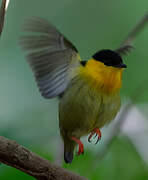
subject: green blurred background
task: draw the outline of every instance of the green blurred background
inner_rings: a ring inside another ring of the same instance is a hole
[[[62,144],[59,133],[58,124],[58,99],[45,100],[40,96],[31,71],[25,60],[25,54],[21,49],[18,42],[22,33],[21,28],[26,18],[33,16],[43,17],[47,19],[57,26],[60,31],[67,36],[67,38],[73,42],[79,51],[83,59],[89,59],[93,53],[100,49],[107,48],[113,49],[117,48],[129,31],[144,14],[148,9],[148,0],[95,0],[15,0],[10,0],[10,4],[6,16],[4,28],[0,43],[0,80],[1,84],[0,89],[0,135],[12,139],[53,162],[58,159],[61,153],[59,149],[62,148]],[[92,180],[147,180],[148,178],[148,166],[131,141],[127,136],[122,136],[118,137],[110,149],[109,152],[103,161],[97,161],[96,156],[105,139],[106,133],[103,133],[102,141],[98,145],[88,144],[86,138],[83,140],[86,147],[84,156],[76,157],[71,165],[67,165],[62,162],[62,166],[75,172]],[[126,100],[139,84],[148,77],[148,25],[141,34],[137,38],[134,43],[135,47],[134,51],[123,59],[128,67],[124,73],[123,78],[122,99]],[[17,179],[24,179],[31,180],[33,178],[13,168],[1,164],[0,169],[0,179],[4,180]],[[137,106],[142,114],[147,120],[147,107],[148,95],[147,90],[143,94],[138,102]],[[148,88],[147,82],[144,88]],[[92,166],[97,163],[97,166]]]

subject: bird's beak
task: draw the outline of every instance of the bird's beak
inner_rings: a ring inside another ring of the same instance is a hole
[[[122,63],[117,65],[113,66],[115,67],[120,68],[127,68],[127,65]]]
[[[127,65],[125,64],[121,64],[120,67],[123,68],[127,68]]]

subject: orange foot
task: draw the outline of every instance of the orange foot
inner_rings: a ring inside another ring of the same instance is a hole
[[[95,144],[99,143],[98,142],[101,138],[101,132],[99,128],[95,128],[91,133],[89,137],[88,138],[88,142],[91,142],[91,139],[94,134],[96,134],[95,137],[97,136],[97,140]]]
[[[81,141],[78,139],[74,137],[71,137],[71,139],[77,143],[79,147],[79,149],[77,153],[77,155],[83,154],[84,152],[84,147]]]

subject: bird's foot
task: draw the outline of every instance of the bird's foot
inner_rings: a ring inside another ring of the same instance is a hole
[[[97,140],[95,144],[99,143],[98,142],[101,138],[101,132],[99,128],[95,128],[91,133],[88,138],[88,142],[91,142],[91,139],[94,134],[96,139],[97,136]]]
[[[77,154],[77,155],[84,154],[84,147],[82,142],[78,139],[74,137],[71,137],[71,139],[77,143],[79,147]]]

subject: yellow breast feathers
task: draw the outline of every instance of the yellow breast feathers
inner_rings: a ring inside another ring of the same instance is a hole
[[[116,94],[119,90],[121,88],[122,76],[123,69],[122,68],[118,68],[110,66],[107,66],[103,63],[99,61],[93,60],[95,59],[90,59],[86,64],[84,67],[80,67],[80,74],[90,85],[93,88],[98,91],[105,94]]]

